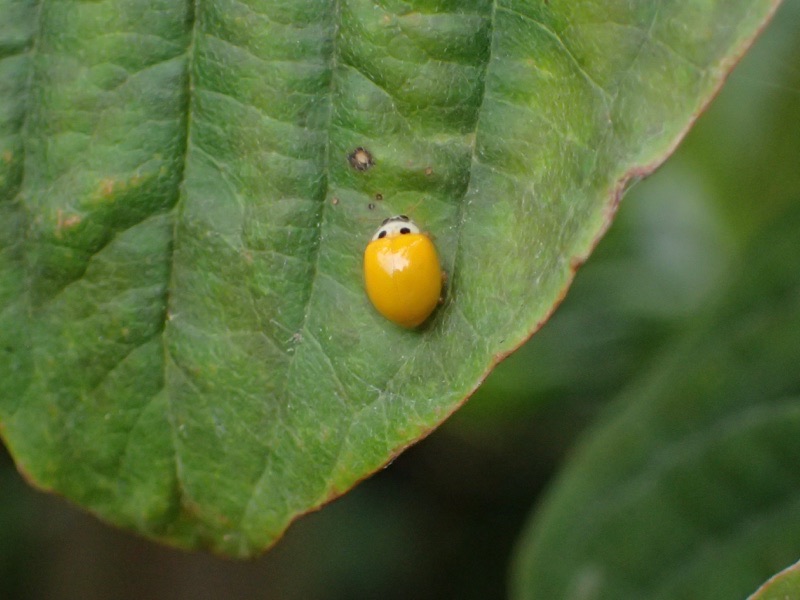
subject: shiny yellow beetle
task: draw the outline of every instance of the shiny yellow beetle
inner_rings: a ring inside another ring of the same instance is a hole
[[[409,328],[420,326],[433,312],[440,300],[442,289],[443,274],[434,244],[408,216],[400,215],[385,220],[378,229],[365,249],[364,258],[364,275],[366,291],[370,300],[380,314],[396,324]]]

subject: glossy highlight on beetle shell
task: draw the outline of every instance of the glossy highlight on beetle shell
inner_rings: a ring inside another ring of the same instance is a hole
[[[417,327],[427,320],[439,303],[442,289],[442,272],[437,252],[431,239],[420,231],[419,227],[404,214],[384,221],[365,249],[364,260],[364,279],[368,297],[379,313],[392,322],[407,328]]]

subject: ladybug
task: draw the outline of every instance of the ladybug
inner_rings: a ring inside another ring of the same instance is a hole
[[[378,312],[390,321],[407,328],[417,327],[427,320],[439,303],[442,291],[443,274],[434,244],[408,216],[400,215],[385,219],[366,247],[364,255],[364,278],[367,295]]]

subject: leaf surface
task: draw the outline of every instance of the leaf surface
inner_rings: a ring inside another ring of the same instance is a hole
[[[775,575],[766,582],[753,594],[749,598],[749,600],[788,600],[800,595],[800,565],[794,564]]]
[[[662,4],[614,2],[292,0],[226,1],[119,0],[113,3],[0,0],[0,382],[0,430],[19,467],[39,486],[59,492],[106,519],[170,543],[238,556],[253,555],[273,543],[293,519],[343,492],[435,427],[464,401],[498,359],[517,347],[547,316],[607,225],[627,181],[654,168],[668,154],[777,4],[774,0]],[[386,215],[408,212],[434,237],[449,277],[445,302],[421,331],[400,330],[371,310],[361,286],[361,254],[373,230]],[[353,168],[347,158],[359,146],[370,151],[376,164],[363,172]]]
[[[734,304],[719,308],[717,317],[666,356],[660,368],[628,391],[614,412],[588,436],[564,471],[521,542],[514,572],[515,598],[725,598],[743,595],[763,578],[765,567],[771,572],[796,554],[800,535],[800,467],[795,459],[800,453],[800,381],[796,367],[800,349],[800,284],[796,271],[800,212],[795,210],[754,245],[749,260],[743,260],[745,276],[728,293]],[[763,294],[755,305],[734,306],[744,299],[751,301],[756,294]],[[765,274],[773,280],[767,288]]]
[[[719,220],[728,227],[728,268],[718,275],[717,290],[690,319],[684,319],[673,343],[661,344],[659,360],[642,362],[650,368],[628,381],[625,391],[577,448],[532,519],[519,545],[512,576],[513,598],[648,598],[743,598],[770,575],[797,558],[800,541],[800,372],[800,304],[798,172],[797,73],[787,71],[782,88],[771,88],[755,77],[786,64],[781,57],[797,55],[800,10],[787,3],[779,13],[768,44],[755,49],[737,75],[738,93],[718,102],[684,147],[683,160],[700,149],[700,166],[689,182],[700,176],[718,180],[696,204],[719,205]],[[672,183],[681,176],[673,161],[655,179]],[[759,123],[757,137],[746,127],[735,130],[744,115]],[[720,152],[710,150],[728,133],[738,142]],[[697,256],[701,266],[709,257]]]

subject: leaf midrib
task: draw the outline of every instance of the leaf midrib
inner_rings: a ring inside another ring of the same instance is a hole
[[[162,323],[161,342],[163,355],[162,370],[162,384],[166,394],[167,405],[171,410],[165,417],[169,423],[174,458],[175,500],[180,512],[186,510],[184,499],[187,493],[182,479],[182,467],[178,445],[178,427],[174,418],[174,408],[172,404],[172,396],[169,392],[168,364],[179,365],[170,352],[167,344],[166,327],[173,309],[175,282],[175,251],[177,247],[180,217],[185,201],[186,178],[193,119],[193,107],[196,101],[194,90],[194,70],[198,21],[198,0],[187,0],[191,11],[190,19],[191,27],[186,53],[186,122],[184,137],[182,171],[178,180],[177,199],[172,209],[174,216],[170,249],[170,255],[167,260],[169,272],[164,294],[164,310],[161,322]]]

